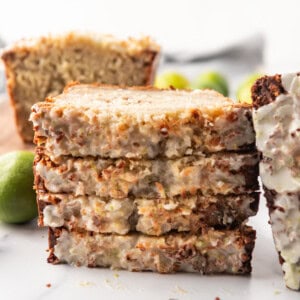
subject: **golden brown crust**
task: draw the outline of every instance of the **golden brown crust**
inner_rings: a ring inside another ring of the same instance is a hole
[[[166,88],[158,88],[152,85],[147,84],[142,86],[132,86],[118,85],[106,84],[95,82],[87,84],[83,84],[78,81],[73,81],[68,83],[65,87],[63,91],[63,93],[68,93],[70,88],[81,85],[83,87],[95,87],[111,89],[123,89],[137,91],[155,91],[159,92],[162,91],[177,90],[172,87]],[[202,91],[208,91],[212,94],[214,94],[218,97],[224,98],[224,105],[239,108],[246,108],[250,109],[252,106],[251,104],[239,102],[234,102],[229,98],[224,96],[218,92],[214,90],[205,89]],[[55,101],[56,97],[54,96],[50,96],[46,98],[44,102],[38,103],[41,108],[46,107],[48,107],[47,103],[45,106],[45,101],[53,103]],[[190,88],[185,88],[187,89],[180,89],[181,92],[191,92],[194,90]],[[229,105],[228,101],[232,102]]]
[[[1,58],[6,61],[13,58],[16,52],[21,52],[25,54],[32,50],[32,49],[37,48],[44,44],[61,45],[62,43],[66,45],[79,41],[87,43],[98,43],[107,48],[112,49],[118,49],[119,51],[122,49],[132,55],[136,55],[147,50],[155,52],[160,52],[160,47],[151,37],[147,36],[141,36],[140,38],[130,37],[123,39],[118,38],[112,35],[107,34],[85,33],[81,33],[69,32],[64,34],[58,35],[51,35],[51,34],[35,38],[25,38],[21,39],[5,49],[2,53]]]

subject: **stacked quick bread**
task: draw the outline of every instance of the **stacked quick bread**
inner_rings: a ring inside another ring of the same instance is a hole
[[[150,270],[165,273],[181,270],[208,273],[246,274],[251,272],[251,260],[255,239],[255,231],[245,224],[247,218],[256,214],[258,206],[258,156],[256,152],[251,110],[250,106],[235,103],[214,91],[198,91],[158,90],[150,88],[124,88],[100,85],[74,85],[66,88],[63,94],[33,105],[31,117],[35,131],[36,157],[34,166],[40,226],[49,226],[49,246],[50,254],[48,261],[54,263],[65,262],[76,265],[97,266],[128,269],[134,271]]]
[[[69,33],[64,35],[54,36],[49,36],[21,41],[11,46],[2,53],[2,59],[6,67],[7,87],[15,112],[17,128],[24,142],[32,142],[33,138],[32,126],[28,120],[31,110],[31,106],[38,101],[43,101],[46,96],[61,94],[65,85],[72,81],[79,81],[83,83],[92,83],[97,82],[101,83],[131,86],[147,85],[152,83],[159,55],[159,46],[147,37],[140,38],[118,39],[110,35],[81,34]]]
[[[260,163],[260,174],[266,196],[275,245],[279,254],[280,260],[284,274],[286,284],[290,289],[300,290],[300,78],[299,74],[287,74],[285,75],[265,76],[258,80],[252,88],[252,95],[254,106],[253,119],[256,132],[256,141],[258,150],[262,152],[262,159]]]

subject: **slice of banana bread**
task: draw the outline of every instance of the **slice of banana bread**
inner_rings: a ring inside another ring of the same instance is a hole
[[[41,37],[43,38],[20,41],[4,51],[2,56],[6,69],[7,87],[15,112],[17,127],[22,139],[27,142],[32,142],[33,137],[32,126],[28,120],[31,107],[35,102],[42,101],[48,96],[61,93],[65,85],[72,81],[79,81],[83,83],[90,83],[97,82],[130,86],[148,85],[152,83],[159,51],[159,46],[148,37],[137,39],[130,38],[126,40],[120,40],[108,35],[99,36],[70,33],[66,35]]]
[[[189,156],[172,160],[167,159],[145,160],[121,159],[103,159],[90,157],[78,158],[66,156],[61,158],[61,162],[57,164],[53,163],[47,156],[40,155],[36,156],[34,169],[35,173],[36,189],[47,189],[51,193],[73,193],[77,195],[96,195],[102,197],[125,198],[130,196],[151,198],[155,197],[166,198],[181,195],[195,194],[199,191],[205,195],[218,194],[229,195],[256,191],[259,187],[257,178],[259,157],[255,151],[250,153],[221,153],[213,154],[207,157]]]
[[[199,194],[194,196],[182,197],[181,196],[171,199],[165,199],[157,198],[153,199],[139,198],[113,199],[115,198],[103,198],[95,196],[75,196],[71,194],[54,194],[38,191],[37,196],[39,211],[39,226],[59,227],[63,226],[70,231],[79,229],[101,233],[114,233],[123,235],[129,233],[129,231],[137,231],[149,235],[159,236],[173,231],[198,233],[204,227],[215,227],[219,229],[235,228],[257,213],[259,197],[259,193],[254,193],[223,196],[225,195],[216,195],[206,196]]]
[[[204,230],[199,234],[182,233],[170,234],[159,237],[152,237],[136,233],[132,233],[124,236],[111,234],[111,235],[89,232],[69,231],[63,228],[49,228],[49,254],[48,262],[53,263],[67,263],[78,266],[99,267],[108,267],[122,269],[126,269],[132,271],[155,271],[161,273],[173,273],[177,271],[194,272],[199,272],[203,274],[228,273],[229,274],[249,274],[251,271],[251,260],[256,234],[255,230],[247,226],[243,226],[234,230],[216,230],[212,229]]]
[[[69,86],[60,96],[47,98],[47,101],[35,104],[32,109],[31,119],[35,132],[35,143],[54,161],[62,155],[71,155],[75,157],[94,156],[105,158],[114,158],[125,157],[138,159],[143,158],[148,158],[152,159],[159,156],[171,158],[194,154],[200,155],[204,153],[223,151],[253,150],[255,141],[252,121],[251,106],[244,104],[236,103],[220,94],[211,90],[161,90],[147,87],[121,88],[116,86],[94,85],[81,85]]]
[[[300,290],[300,92],[300,74],[290,74],[270,76],[264,76],[257,81],[252,88],[252,95],[254,107],[253,116],[254,125],[256,132],[256,142],[258,150],[262,152],[262,159],[260,163],[260,176],[262,181],[269,210],[270,219],[275,245],[278,252],[284,275],[285,280],[287,287],[296,290]]]

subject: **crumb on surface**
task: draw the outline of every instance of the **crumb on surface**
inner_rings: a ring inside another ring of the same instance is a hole
[[[215,300],[222,300],[218,297],[219,296],[215,297]]]
[[[176,285],[174,291],[175,293],[182,294],[186,294],[189,292],[178,285]]]
[[[114,273],[114,275],[113,275],[115,278],[119,278],[120,275],[118,273]]]
[[[51,283],[47,283],[46,286],[48,288],[50,288],[52,286]]]
[[[119,275],[115,276],[115,273],[114,275],[115,278],[111,279],[113,280],[107,279],[104,280],[104,281],[106,285],[107,286],[114,290],[121,290],[126,289],[126,285],[125,287],[118,279]]]
[[[88,281],[82,281],[78,284],[80,284],[80,286],[86,287],[96,285],[92,282]]]
[[[274,294],[277,295],[281,294],[281,291],[280,290],[276,290],[275,289]]]

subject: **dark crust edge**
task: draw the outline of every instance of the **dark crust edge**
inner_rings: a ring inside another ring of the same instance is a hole
[[[239,236],[236,242],[240,247],[245,249],[245,254],[241,258],[242,262],[242,266],[236,273],[232,273],[232,275],[248,275],[251,273],[252,269],[251,261],[256,239],[256,231],[250,226],[244,225],[238,229],[239,231]],[[62,227],[58,228],[53,228],[49,227],[48,235],[49,247],[49,255],[48,260],[47,258],[48,263],[57,264],[64,263],[55,256],[54,252],[54,248],[56,244],[56,241],[60,236],[63,230],[67,230]],[[87,267],[97,267],[94,265],[90,265]],[[93,235],[93,232],[87,232],[88,234]]]
[[[270,216],[274,210],[279,209],[283,209],[277,206],[276,206],[274,201],[277,194],[278,194],[275,190],[271,189],[269,189],[265,186],[263,184],[264,195],[267,201],[267,205],[269,212],[269,218]],[[281,255],[281,252],[276,250],[278,254],[279,263],[282,265],[285,261]],[[300,291],[300,287],[298,290]],[[272,224],[269,225],[271,225],[272,228]],[[283,273],[285,273],[284,270]],[[300,196],[299,199],[300,201]],[[274,238],[274,233],[273,236]],[[270,221],[268,222],[270,223]]]
[[[245,187],[248,192],[255,191],[259,189],[259,184],[258,180],[259,172],[259,165],[257,162],[257,164],[253,166],[243,165],[239,170],[242,175],[243,173],[243,175],[245,179]]]
[[[273,211],[279,208],[276,206],[275,206],[274,200],[277,194],[278,193],[274,190],[271,190],[267,188],[267,187],[263,185],[264,195],[266,199],[267,203],[268,210],[269,216],[270,219],[270,215],[274,212]],[[277,252],[279,256],[279,260],[280,264],[283,264],[285,260],[282,257],[279,251],[277,251]],[[272,224],[269,225],[271,225],[272,228]],[[268,222],[270,223],[270,221]]]
[[[250,274],[252,271],[252,266],[251,261],[252,263],[252,256],[255,245],[256,237],[256,232],[253,228],[249,226],[245,226],[241,232],[242,238],[243,236],[244,248],[246,253],[245,258],[244,262],[243,260],[242,274]]]
[[[252,98],[253,102],[253,106],[256,110],[257,109],[272,102],[281,94],[285,94],[286,92],[282,85],[281,78],[281,74],[277,74],[273,76],[264,76],[258,79],[254,84],[251,89]]]
[[[59,259],[55,256],[54,251],[54,246],[55,248],[57,237],[58,239],[61,234],[62,230],[61,228],[53,228],[49,227],[48,230],[48,240],[49,252],[49,256],[47,260],[48,263],[56,264],[60,263]]]

